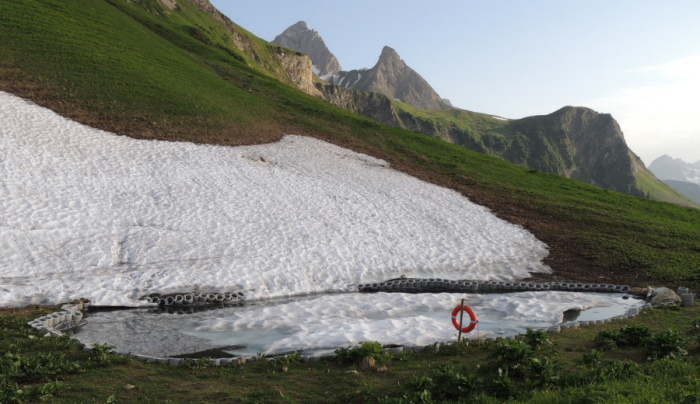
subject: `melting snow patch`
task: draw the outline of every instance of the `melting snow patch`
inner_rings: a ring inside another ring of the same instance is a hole
[[[86,127],[5,92],[0,97],[0,305],[50,304],[85,297],[97,305],[139,306],[139,297],[149,293],[204,288],[245,291],[249,300],[309,293],[356,290],[352,285],[401,276],[509,280],[525,278],[532,271],[549,271],[541,261],[547,254],[547,247],[522,228],[496,218],[491,212],[453,191],[423,182],[389,168],[386,162],[310,138],[288,135],[276,144],[240,147],[226,147],[131,139]]]

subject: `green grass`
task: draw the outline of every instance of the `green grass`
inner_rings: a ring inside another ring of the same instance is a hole
[[[223,402],[240,403],[269,402],[345,402],[390,403],[471,401],[479,403],[504,402],[558,403],[563,402],[698,402],[700,389],[700,305],[693,308],[644,310],[637,318],[598,326],[567,330],[559,334],[529,333],[520,341],[471,342],[458,345],[437,344],[419,353],[388,354],[380,352],[378,345],[367,343],[351,352],[367,351],[367,355],[384,357],[385,369],[362,370],[355,357],[346,362],[343,356],[306,364],[295,359],[272,362],[264,360],[223,367],[209,366],[201,362],[172,366],[144,363],[130,358],[107,354],[108,346],[85,352],[69,338],[41,337],[24,325],[27,320],[49,312],[51,308],[30,307],[21,309],[0,311],[0,402],[105,403]],[[596,351],[595,339],[598,334],[623,329],[648,329],[653,337],[674,329],[688,342],[683,345],[688,354],[669,358],[648,359],[647,342],[632,346]]]
[[[180,10],[167,11],[155,0],[102,0],[9,0],[0,2],[0,89],[34,100],[80,122],[133,137],[231,145],[276,141],[285,133],[309,135],[387,160],[393,167],[427,181],[453,189],[486,206],[502,218],[524,226],[551,247],[547,262],[563,277],[595,281],[602,279],[642,285],[653,284],[700,286],[700,210],[636,198],[592,187],[560,176],[528,169],[423,135],[378,124],[302,93],[279,79],[274,54],[280,50],[235,26],[238,33],[249,42],[244,52],[234,47],[224,25],[182,0]],[[465,113],[474,125],[497,130],[504,123],[482,114]]]

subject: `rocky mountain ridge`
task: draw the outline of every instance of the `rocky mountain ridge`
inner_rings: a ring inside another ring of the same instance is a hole
[[[385,46],[377,63],[373,68],[329,73],[321,77],[328,84],[316,83],[316,87],[325,99],[333,104],[389,125],[403,128],[440,138],[476,151],[500,157],[508,161],[541,171],[559,174],[603,188],[643,197],[690,205],[690,201],[657,179],[628,147],[619,124],[608,114],[601,114],[584,107],[565,107],[551,114],[510,120],[453,108],[448,101],[441,98],[420,75],[411,69],[392,48]],[[400,103],[405,103],[419,111],[407,108]],[[301,35],[299,26],[294,31]],[[321,37],[314,30],[314,37]]]
[[[341,71],[322,76],[323,80],[335,85],[351,90],[375,92],[422,110],[434,110],[450,108],[450,104],[441,98],[433,88],[416,72],[403,61],[395,50],[385,45],[376,64],[372,68],[347,71]]]

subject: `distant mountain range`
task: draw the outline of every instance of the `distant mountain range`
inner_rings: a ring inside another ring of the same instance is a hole
[[[566,107],[548,115],[512,120],[455,108],[438,94],[422,77],[405,63],[394,49],[385,46],[375,66],[368,69],[343,71],[319,34],[302,21],[295,24],[284,31],[273,42],[310,56],[322,82],[316,81],[316,87],[325,99],[333,104],[392,126],[399,127],[436,137],[473,150],[502,158],[508,161],[541,171],[559,174],[603,188],[643,197],[686,205],[694,205],[691,201],[673,188],[657,179],[628,147],[618,123],[608,114],[601,114],[587,108],[577,107]]]
[[[681,159],[675,158],[675,159],[667,155],[662,155],[656,159],[649,165],[649,169],[661,180],[672,180],[688,182],[700,185],[700,160],[694,163],[687,163]]]
[[[657,177],[670,186],[696,203],[700,204],[700,160],[694,163],[689,163],[677,158],[675,159],[667,155],[663,155],[654,160],[648,167]]]

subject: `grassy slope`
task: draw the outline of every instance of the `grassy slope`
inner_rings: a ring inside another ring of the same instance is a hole
[[[73,119],[103,129],[136,137],[233,145],[274,141],[284,133],[307,134],[387,160],[396,168],[433,183],[451,187],[509,220],[521,224],[550,246],[549,264],[563,277],[595,281],[605,276],[606,281],[700,285],[700,211],[636,198],[596,188],[555,175],[530,170],[429,137],[381,125],[304,94],[274,78],[274,63],[257,63],[233,47],[221,34],[223,28],[214,19],[183,3],[182,10],[159,14],[156,1],[95,0],[9,0],[0,2],[0,89],[21,95]],[[275,49],[252,37],[260,61]],[[490,121],[482,125],[501,125]]]

